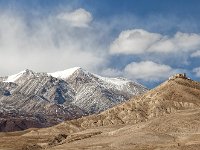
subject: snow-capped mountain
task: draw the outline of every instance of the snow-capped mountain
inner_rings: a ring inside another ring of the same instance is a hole
[[[127,100],[136,95],[141,94],[147,91],[145,87],[135,82],[122,78],[108,78],[93,74],[79,67],[69,69],[52,73],[37,73],[28,69],[14,75],[6,77],[1,77],[0,84],[0,113],[3,114],[5,122],[6,120],[5,116],[8,116],[12,118],[13,114],[15,117],[22,118],[28,118],[32,117],[37,123],[37,127],[44,126],[49,126],[57,123],[61,121],[66,120],[77,118],[86,115],[100,112],[122,102]],[[23,129],[28,127],[22,127]]]
[[[64,80],[68,78],[75,72],[80,69],[82,68],[79,67],[73,67],[75,68],[71,68],[63,71],[59,71],[52,73],[47,73],[50,75],[56,78],[63,79],[64,79]]]
[[[72,103],[91,114],[93,113],[97,113],[115,105],[122,102],[127,100],[136,95],[144,93],[147,89],[143,86],[135,82],[133,82],[129,80],[121,78],[109,78],[98,76],[100,75],[93,74],[79,67],[74,67],[76,68],[69,69],[69,73],[65,76],[66,72],[68,72],[68,70],[58,72],[49,74],[55,77],[62,77],[61,79],[65,80],[72,87],[76,93],[74,101]]]

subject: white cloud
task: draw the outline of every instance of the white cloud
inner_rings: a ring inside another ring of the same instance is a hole
[[[88,27],[90,22],[92,21],[92,17],[91,13],[85,10],[85,9],[80,8],[76,10],[75,11],[62,13],[58,15],[58,18],[63,20],[67,22],[70,25],[76,27]]]
[[[177,49],[180,50],[186,51],[197,50],[200,46],[200,36],[199,34],[191,33],[185,33],[177,32],[172,40],[173,40],[175,45],[177,45]]]
[[[197,77],[200,77],[200,67],[196,67],[198,68],[194,68],[193,71]]]
[[[179,71],[167,65],[159,64],[150,61],[136,62],[127,65],[123,71],[123,69],[119,70],[117,65],[122,66],[126,65],[127,61],[119,62],[122,60],[111,62],[113,56],[109,54],[108,48],[112,35],[113,24],[108,27],[104,21],[104,23],[95,21],[94,23],[90,24],[92,20],[92,15],[88,12],[82,9],[79,9],[72,12],[62,12],[58,15],[54,14],[50,15],[42,20],[32,20],[30,26],[22,17],[9,13],[0,13],[0,60],[1,76],[11,74],[28,68],[37,71],[42,71],[51,72],[66,69],[72,67],[79,66],[93,72],[100,73],[105,76],[124,76],[132,79],[149,81],[165,79],[171,74],[177,71]],[[152,53],[156,59],[149,59],[148,54],[141,58],[141,60],[151,60],[158,62],[169,63],[166,61],[162,61],[167,56],[163,55],[159,55],[162,51],[171,52],[178,47],[182,47],[184,51],[192,51],[198,47],[198,34],[192,34],[176,33],[172,38],[156,33],[151,33],[141,29],[131,30],[123,31],[113,43],[111,47],[111,53],[135,54]],[[82,15],[78,15],[77,19],[62,18],[67,14],[72,16],[77,11],[81,14],[86,14],[85,17],[79,17]],[[176,60],[181,63],[182,59],[181,55],[175,56],[172,58],[170,54],[170,61]],[[107,68],[107,65],[111,64],[115,62],[116,68]],[[89,26],[93,28],[84,28]],[[128,59],[133,59],[129,57]],[[175,64],[174,62],[170,63]]]
[[[162,35],[157,33],[153,33],[146,31],[142,29],[135,29],[133,30],[129,30],[121,32],[118,38],[111,44],[110,49],[111,54],[133,54],[154,53],[163,53],[184,52],[188,52],[196,50],[200,48],[200,36],[199,34],[189,33],[185,33],[177,32],[173,37],[169,37],[165,35]]]
[[[200,50],[196,51],[191,54],[191,57],[200,57]]]
[[[176,72],[178,72],[178,70],[176,70],[167,65],[161,64],[156,63],[151,61],[144,61],[140,62],[133,62],[127,65],[124,70],[128,77],[132,78],[132,79],[148,81],[157,81],[162,80],[168,78],[168,77]]]
[[[133,30],[129,30],[121,32],[118,38],[111,44],[110,51],[113,54],[117,53],[128,54],[137,54],[144,53],[145,50],[149,48],[152,44],[161,38],[161,35],[154,33],[150,33],[144,30],[140,29],[137,29]]]
[[[66,69],[72,67],[79,66],[94,72],[103,66],[107,63],[107,59],[106,50],[104,50],[103,45],[98,43],[98,37],[96,31],[85,29],[87,28],[74,28],[65,24],[62,22],[57,22],[57,18],[54,14],[49,16],[45,19],[41,20],[34,20],[30,27],[22,17],[14,15],[13,13],[2,12],[0,15],[0,60],[1,76],[15,73],[22,70],[27,69],[25,68],[32,69],[38,71],[52,72],[58,70]],[[88,21],[83,21],[81,25],[84,26]]]

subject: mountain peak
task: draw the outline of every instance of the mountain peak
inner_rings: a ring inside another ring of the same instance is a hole
[[[2,81],[5,82],[14,82],[22,76],[22,75],[26,74],[30,75],[28,74],[34,74],[34,72],[32,70],[26,69],[16,74],[8,76],[6,80]]]
[[[69,77],[75,72],[78,70],[84,70],[80,67],[75,67],[61,71],[59,71],[52,73],[48,73],[48,75],[50,75],[56,78],[58,78],[65,79]]]

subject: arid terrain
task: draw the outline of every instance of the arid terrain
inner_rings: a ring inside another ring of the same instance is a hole
[[[200,150],[200,0],[0,0],[0,150]]]
[[[118,149],[133,150],[192,150],[196,150],[200,149],[200,83],[186,78],[174,78],[166,81],[154,89],[151,90],[144,94],[122,104],[118,105],[99,114],[83,117],[79,119],[68,121],[52,127],[40,129],[30,129],[18,132],[0,133],[0,150],[9,150],[13,149],[18,150],[18,149],[29,150],[47,149],[52,150],[80,150],[85,149],[114,150]]]

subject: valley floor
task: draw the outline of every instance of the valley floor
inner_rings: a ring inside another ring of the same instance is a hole
[[[186,110],[156,118],[146,122],[140,123],[133,125],[125,125],[102,127],[97,127],[84,130],[80,130],[76,132],[68,134],[64,130],[60,130],[60,133],[56,131],[56,129],[51,128],[52,132],[54,130],[55,132],[50,133],[48,129],[30,129],[25,131],[8,133],[0,133],[0,150],[16,150],[20,149],[27,150],[37,150],[41,149],[56,150],[118,150],[182,150],[200,150],[200,109],[193,109],[191,110]]]

